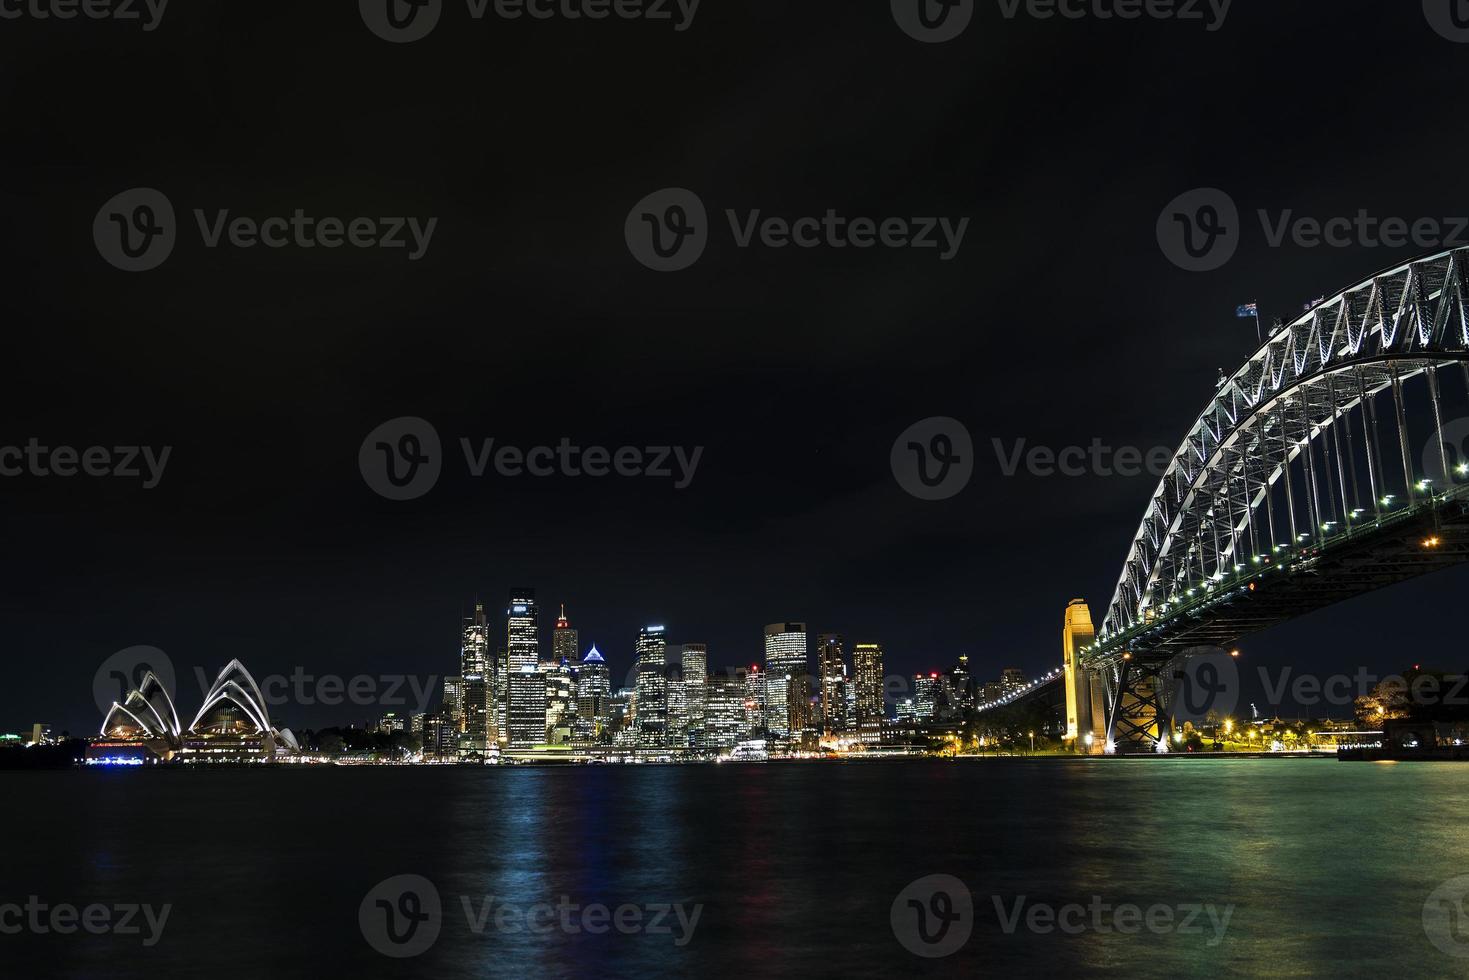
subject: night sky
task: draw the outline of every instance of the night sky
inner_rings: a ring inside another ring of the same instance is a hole
[[[890,673],[945,666],[965,652],[982,678],[1011,663],[1037,673],[1059,663],[1062,608],[1083,596],[1100,622],[1155,477],[1003,477],[991,441],[1173,448],[1211,395],[1218,368],[1233,372],[1256,343],[1237,303],[1282,316],[1427,249],[1270,247],[1254,212],[1447,218],[1466,213],[1462,103],[1469,47],[1438,36],[1416,2],[1235,3],[1220,31],[1196,22],[1008,19],[984,2],[960,38],[928,45],[904,35],[884,2],[702,3],[689,29],[639,20],[472,20],[455,1],[425,40],[392,45],[369,33],[352,2],[327,4],[172,4],[156,30],[111,21],[0,20],[4,377],[0,445],[172,446],[164,478],[0,478],[1,731],[41,722],[93,731],[92,674],[111,652],[140,643],[163,648],[180,671],[180,711],[198,704],[192,672],[240,657],[255,674],[455,673],[460,619],[480,596],[498,617],[511,586],[536,588],[548,637],[558,602],[622,676],[640,624],[667,623],[671,641],[706,641],[715,666],[758,660],[764,623],[791,620],[886,646]],[[1458,666],[1462,569],[1357,600],[1246,641],[1246,665],[1320,672],[1391,671],[1422,659]],[[658,479],[468,476],[458,440],[553,446],[564,437],[576,445],[704,447],[689,487]],[[404,249],[205,248],[193,209],[239,216],[437,217],[430,248],[415,262]],[[970,219],[961,250],[736,247],[724,211],[770,215]],[[153,272],[119,272],[99,256],[91,226],[104,201],[134,186],[159,188],[179,212],[178,246]],[[1244,215],[1238,254],[1220,270],[1187,273],[1163,255],[1154,228],[1167,202],[1199,186],[1225,189]],[[444,443],[443,475],[424,497],[392,502],[373,493],[358,470],[358,448],[372,429],[402,415],[428,419]],[[661,274],[638,264],[623,237],[633,204],[668,186],[692,189],[709,209],[710,244],[692,268]],[[932,503],[903,492],[888,463],[898,433],[934,415],[962,420],[975,441],[974,478],[961,494]],[[371,709],[279,707],[272,714],[293,727],[367,721]]]

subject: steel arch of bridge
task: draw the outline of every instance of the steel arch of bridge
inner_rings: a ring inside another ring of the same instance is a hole
[[[1352,537],[1468,496],[1469,485],[1424,484],[1415,470],[1404,387],[1409,380],[1425,380],[1437,445],[1429,444],[1437,473],[1451,473],[1441,405],[1444,369],[1455,366],[1469,390],[1469,248],[1422,258],[1379,274],[1327,300],[1274,333],[1216,392],[1181,444],[1147,506],[1095,643],[1082,656],[1090,668],[1113,668],[1172,616],[1195,615],[1213,592],[1235,586],[1272,564],[1287,563],[1306,552],[1317,555]]]

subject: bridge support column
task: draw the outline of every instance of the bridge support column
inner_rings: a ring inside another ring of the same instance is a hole
[[[1170,722],[1163,704],[1163,665],[1142,665],[1132,660],[1129,654],[1115,669],[1116,681],[1109,700],[1108,735],[1109,751],[1120,753],[1167,752]]]
[[[1102,754],[1107,742],[1107,731],[1103,680],[1100,672],[1083,666],[1080,659],[1080,651],[1092,642],[1095,634],[1088,607],[1082,599],[1075,599],[1067,606],[1063,634],[1063,658],[1065,682],[1066,739],[1072,743],[1073,750],[1080,754]]]

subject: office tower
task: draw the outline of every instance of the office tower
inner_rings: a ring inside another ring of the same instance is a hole
[[[663,625],[640,628],[636,644],[637,663],[635,721],[638,745],[646,747],[663,747],[667,737],[667,713],[666,642]]]
[[[768,676],[766,691],[767,729],[773,738],[780,739],[788,737],[791,731],[790,705],[788,696],[789,680],[798,676],[804,678],[808,672],[806,627],[804,623],[777,623],[765,626],[764,646],[765,650],[765,671]]]
[[[749,737],[746,716],[746,671],[742,668],[731,668],[714,672],[707,682],[705,721],[698,747],[711,752],[729,752],[739,742]]]
[[[791,749],[814,750],[817,746],[816,728],[813,710],[819,702],[814,703],[811,694],[810,675],[803,673],[787,674],[785,683],[788,721],[788,741]]]
[[[614,744],[622,746],[636,744],[636,689],[624,687],[614,690],[609,703],[609,728]]]
[[[975,692],[973,679],[969,671],[969,655],[960,654],[957,662],[950,670],[948,678],[949,689],[948,694],[951,704],[962,709],[973,708],[975,703]]]
[[[1007,697],[1018,692],[1026,683],[1024,674],[1020,668],[1008,667],[1002,670],[1000,683],[1002,695]]]
[[[667,731],[664,743],[669,747],[682,748],[688,747],[688,708],[685,688],[682,682],[682,644],[669,644],[665,650],[665,673],[667,704]]]
[[[611,710],[610,671],[604,659],[594,644],[581,662],[577,675],[577,727],[582,736],[593,741],[600,741],[608,726]]]
[[[533,665],[509,676],[509,748],[514,749],[524,749],[543,744],[547,741],[546,721],[547,717],[547,689],[546,676],[535,669]]]
[[[481,761],[488,756],[490,747],[491,705],[488,695],[488,683],[486,677],[480,674],[470,674],[463,677],[464,702],[465,706],[463,732],[459,740],[460,758],[467,761]]]
[[[848,686],[847,670],[843,650],[842,636],[834,634],[821,634],[818,643],[818,672],[820,687],[820,712],[823,735],[831,740],[845,734],[845,718],[846,690]]]
[[[517,686],[515,679],[526,672],[539,673],[540,653],[538,623],[538,609],[533,588],[511,589],[506,613],[507,648],[506,675],[509,683],[506,698],[506,724],[514,727],[516,715],[522,718],[521,729],[525,730],[525,719],[533,711],[530,704],[515,704],[514,693],[517,689],[528,696],[535,690],[534,686],[523,682]],[[544,689],[537,700],[543,715],[541,724],[544,728]],[[542,744],[546,739],[543,731],[533,744]],[[512,746],[516,743],[513,735],[508,740]]]
[[[766,734],[767,712],[767,692],[766,675],[757,664],[751,666],[745,676],[746,688],[746,711],[745,738],[755,738]]]
[[[697,747],[701,739],[706,720],[707,704],[708,662],[707,645],[703,643],[682,644],[680,661],[681,667],[681,698],[684,714],[682,728],[685,734],[685,740],[680,742],[680,746]]]
[[[937,672],[931,672],[927,674],[915,674],[913,680],[913,705],[915,721],[933,721],[938,713],[939,699],[939,676]]]
[[[408,721],[408,733],[422,736],[424,721],[426,716],[426,712],[420,711],[409,712]]]
[[[373,728],[376,733],[385,734],[403,733],[406,729],[406,721],[404,717],[396,712],[387,712],[377,720]]]
[[[473,617],[463,619],[461,654],[461,675],[468,674],[488,675],[489,671],[489,632],[483,604],[476,601]]]
[[[558,665],[562,662],[573,665],[577,663],[579,652],[578,631],[570,625],[563,602],[552,635],[552,658]]]
[[[463,675],[457,676],[445,677],[443,681],[442,710],[456,732],[463,730],[464,707],[463,686]]]
[[[508,649],[501,647],[497,652],[493,674],[495,729],[498,736],[498,741],[502,746],[508,742],[508,723],[507,719],[508,697],[508,664],[509,656]]]
[[[538,608],[533,589],[519,588],[511,590],[507,612],[507,640],[508,670],[511,675],[522,673],[528,666],[533,672],[538,668],[540,657],[538,626]]]
[[[576,719],[576,698],[575,681],[570,662],[563,660],[547,671],[542,672],[545,678],[547,707],[546,718],[547,741],[551,744],[569,744]]]
[[[443,713],[426,713],[421,720],[421,745],[425,759],[450,759],[457,757],[456,742],[458,733],[451,725],[448,718]]]
[[[855,709],[858,739],[865,745],[878,745],[881,741],[882,722],[884,714],[884,681],[883,652],[879,643],[859,643],[853,649],[853,668],[855,692]]]

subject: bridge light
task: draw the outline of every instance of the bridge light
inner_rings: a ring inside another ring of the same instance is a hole
[[[1469,474],[1469,463],[1461,463],[1456,466],[1456,472],[1460,475],[1464,475]]]
[[[1432,481],[1428,479],[1425,479],[1418,482],[1415,488],[1421,492],[1427,490],[1429,485]]]
[[[1382,506],[1390,506],[1394,498],[1394,495],[1390,494],[1384,496],[1381,500]]]
[[[1228,652],[1230,656],[1236,658],[1240,656],[1240,652],[1238,649],[1234,649]]]
[[[1423,541],[1423,547],[1428,548],[1435,548],[1439,546],[1441,542],[1439,536],[1433,536]]]

